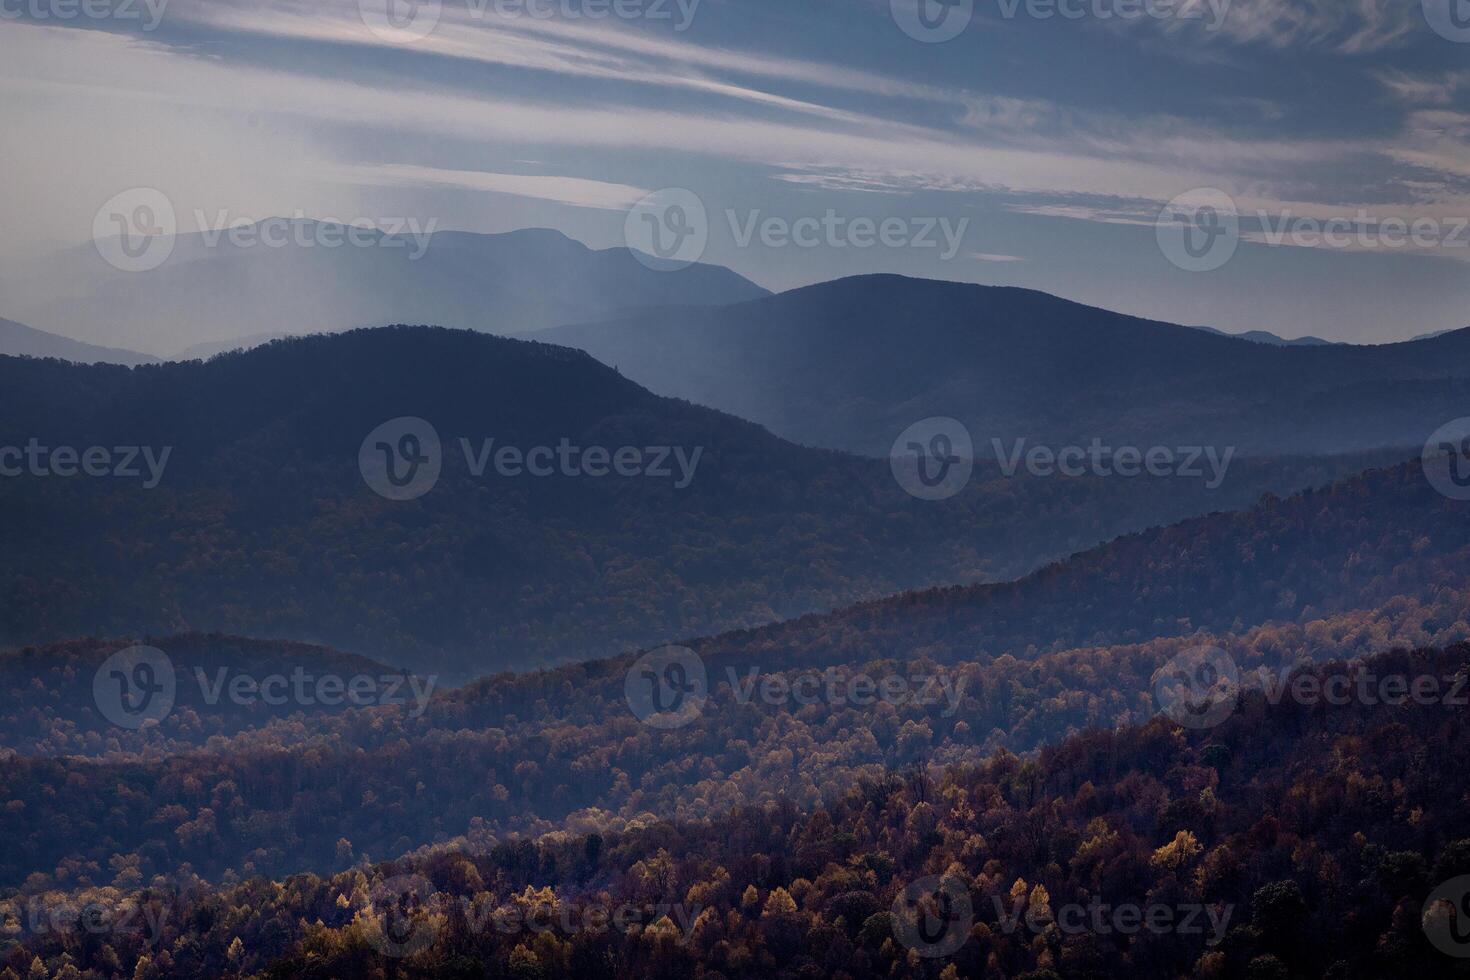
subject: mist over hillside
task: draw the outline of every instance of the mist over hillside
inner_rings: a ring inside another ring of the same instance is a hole
[[[627,248],[594,250],[554,230],[532,229],[500,234],[421,230],[393,235],[302,219],[269,219],[235,234],[226,229],[177,236],[163,264],[137,272],[112,267],[91,244],[65,252],[6,283],[7,305],[22,321],[93,344],[133,348],[166,357],[200,344],[216,345],[263,333],[301,334],[404,322],[429,323],[508,334],[662,305],[732,302],[767,295],[765,290],[722,267],[695,264],[675,271],[649,268]]]
[[[34,329],[13,321],[0,319],[0,355],[40,358],[54,358],[82,363],[109,363],[132,365],[157,362],[158,358],[128,350],[93,346],[61,336]]]
[[[337,671],[378,677],[383,667],[329,649],[200,634],[152,639],[178,677],[173,710],[137,731],[111,729],[89,698],[94,672],[117,643],[92,640],[30,649],[0,658],[1,745],[24,750],[13,785],[26,810],[0,814],[0,829],[26,840],[46,865],[92,861],[150,839],[155,812],[188,829],[148,852],[146,872],[188,862],[212,876],[252,859],[271,875],[294,869],[339,870],[344,859],[330,846],[341,836],[379,859],[434,845],[484,855],[504,837],[575,826],[606,833],[646,826],[650,818],[712,820],[770,801],[817,809],[862,779],[1031,754],[1076,733],[1143,724],[1165,711],[1156,682],[1194,650],[1215,650],[1237,673],[1241,694],[1251,694],[1308,663],[1385,655],[1400,649],[1470,640],[1470,530],[1464,502],[1445,500],[1402,466],[1371,472],[1319,489],[1128,536],[1014,582],[907,594],[793,621],[690,641],[681,654],[700,678],[698,709],[673,725],[649,725],[627,692],[648,657],[638,654],[479,680],[454,690],[405,687],[392,703],[278,708],[205,699],[214,672],[250,678],[302,669],[313,678]],[[140,799],[105,834],[89,800],[125,771]],[[861,696],[857,681],[904,681],[903,693]],[[207,829],[188,818],[218,793],[227,793]],[[1466,663],[1464,647],[1443,657],[1447,678]],[[300,780],[293,794],[278,787],[282,770]],[[13,881],[30,864],[0,865]],[[210,774],[191,783],[178,778],[184,770]],[[64,792],[44,791],[59,770]]]
[[[883,276],[866,276],[830,282],[740,304],[704,309],[684,308],[547,331],[541,338],[583,349],[655,391],[692,400],[759,422],[791,441],[883,457],[906,427],[927,417],[951,416],[967,426],[980,456],[996,457],[993,439],[1008,449],[1022,439],[1052,448],[1100,440],[1114,446],[1232,445],[1242,454],[1327,454],[1390,446],[1413,447],[1470,403],[1470,330],[1406,344],[1289,346],[1256,343],[1100,310],[1033,291]]]
[[[1216,460],[1217,469],[1135,480],[1012,473],[982,464],[951,500],[920,500],[896,481],[889,463],[798,447],[749,422],[650,392],[577,350],[441,328],[388,328],[287,340],[211,360],[128,368],[0,358],[0,446],[37,446],[36,474],[0,481],[0,504],[16,520],[0,562],[1,636],[12,643],[86,634],[211,630],[332,643],[391,663],[471,676],[491,670],[605,656],[636,646],[787,618],[909,588],[1010,578],[1128,531],[1326,482],[1403,452],[1313,459]],[[49,477],[47,447],[98,447],[132,478]],[[433,466],[421,470],[398,452],[408,438],[435,445]],[[381,471],[385,452],[394,472],[425,479],[407,500]]]
[[[1470,980],[1470,194],[1470,0],[466,0],[0,0],[0,555],[0,980]]]

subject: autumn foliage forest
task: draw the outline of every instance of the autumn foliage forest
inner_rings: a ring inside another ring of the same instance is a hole
[[[619,977],[1106,977],[1119,975],[1233,977],[1450,975],[1425,940],[1420,910],[1435,883],[1470,872],[1466,769],[1444,763],[1470,749],[1464,706],[1414,704],[1308,708],[1248,692],[1226,722],[1205,733],[1163,720],[1073,735],[1026,758],[1001,748],[981,762],[936,769],[919,765],[859,777],[808,810],[786,799],[737,805],[715,818],[627,823],[616,829],[429,847],[385,864],[352,863],[337,872],[211,884],[189,874],[75,891],[76,902],[134,908],[140,934],[103,943],[76,930],[10,949],[6,967],[23,977],[37,955],[80,971],[130,969],[133,976],[254,974],[275,977],[538,977],[572,975]],[[921,881],[943,900],[958,945],[951,958],[928,958],[926,946],[901,939],[910,924],[891,910],[909,881]],[[1470,646],[1372,657],[1356,666],[1377,673],[1466,675]],[[401,930],[385,937],[370,910],[383,901],[402,902]],[[1309,668],[1324,677],[1347,666],[1335,663]],[[607,926],[620,913],[626,929]]]
[[[18,431],[51,420],[68,439],[106,441],[132,424],[182,448],[171,488],[0,485],[0,503],[24,518],[0,560],[7,645],[0,653],[0,980],[392,978],[683,980],[1088,980],[1119,977],[1243,980],[1470,976],[1470,770],[1470,506],[1436,490],[1409,451],[1246,460],[1216,495],[1181,485],[979,477],[948,506],[927,509],[895,487],[883,462],[797,447],[741,420],[651,394],[583,355],[546,345],[402,328],[274,344],[252,354],[130,370],[0,358],[0,375],[17,381]],[[563,430],[629,443],[709,441],[701,490],[556,481],[507,489],[454,473],[420,503],[373,498],[350,466],[360,422],[411,409],[455,421],[446,433],[500,432],[530,442]],[[124,725],[103,695],[109,683],[157,685],[157,672],[111,667],[121,648],[153,650],[168,671],[168,709]],[[431,361],[409,405],[360,380],[406,357]],[[249,420],[211,414],[203,391],[240,392],[274,378]],[[678,710],[634,696],[645,677],[677,684]],[[492,371],[490,395],[467,396],[475,369]],[[538,415],[552,381],[573,396]]]

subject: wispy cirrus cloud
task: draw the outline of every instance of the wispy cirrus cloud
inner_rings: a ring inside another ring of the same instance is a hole
[[[1228,10],[1216,29],[1206,32],[1190,21],[1178,19],[1151,21],[1176,34],[1188,32],[1206,39],[1221,38],[1239,44],[1261,45],[1277,49],[1300,47],[1333,50],[1345,55],[1358,55],[1393,47],[1426,27],[1419,2],[1407,0],[1230,0]]]
[[[105,98],[251,111],[272,105],[282,115],[451,138],[464,133],[516,143],[666,151],[736,160],[767,168],[780,181],[825,189],[901,193],[923,190],[962,193],[1053,194],[1065,209],[1068,194],[1162,201],[1194,185],[1269,188],[1276,175],[1369,151],[1429,171],[1458,176],[1464,167],[1459,137],[1428,133],[1374,147],[1353,140],[1241,139],[1189,120],[1163,115],[1130,118],[1114,113],[1084,113],[1046,101],[946,92],[941,96],[964,108],[963,126],[947,131],[870,113],[818,112],[822,123],[798,122],[761,112],[767,101],[741,115],[579,101],[564,95],[546,104],[427,81],[384,87],[198,57],[189,51],[123,38],[108,43],[93,37],[85,41],[98,83],[89,88],[88,74],[47,69],[48,59],[30,59],[33,69],[10,76],[7,86],[83,91]],[[477,176],[468,168],[421,168],[414,179],[439,186],[498,186],[571,194],[565,177],[539,188],[523,175]],[[44,47],[65,48],[59,32],[46,28]],[[358,35],[349,22],[316,33]],[[401,187],[409,171],[382,171]],[[773,59],[759,59],[768,74],[778,71]],[[740,58],[724,52],[713,59],[738,63]],[[798,63],[787,74],[798,77],[809,69]],[[1421,131],[1432,120],[1420,114]],[[637,42],[661,49],[664,42]],[[544,71],[562,70],[540,61]]]
[[[405,164],[347,165],[335,169],[336,178],[345,182],[369,186],[423,188],[449,188],[468,191],[497,193],[591,209],[624,211],[651,192],[647,189],[605,181],[567,176],[518,174],[437,168]]]
[[[489,231],[542,223],[609,244],[622,232],[615,215],[650,187],[696,188],[712,209],[860,209],[874,213],[973,213],[993,218],[972,261],[1002,263],[1006,277],[1065,292],[1088,268],[1046,273],[1081,240],[1132,241],[1156,254],[1134,256],[1145,269],[1158,257],[1150,235],[1110,229],[1152,225],[1163,202],[1195,187],[1219,187],[1247,206],[1329,215],[1352,212],[1365,199],[1376,214],[1453,214],[1470,191],[1467,91],[1448,42],[1428,29],[1412,0],[1233,0],[1218,32],[1164,23],[1165,34],[1057,20],[1044,24],[980,15],[965,35],[941,46],[919,44],[892,24],[885,0],[853,13],[835,0],[800,6],[774,0],[703,0],[699,21],[686,33],[633,21],[498,16],[493,2],[477,17],[469,0],[446,0],[438,29],[417,43],[396,45],[366,28],[354,0],[172,0],[160,30],[145,36],[116,25],[0,24],[0,113],[33,137],[13,149],[0,202],[21,227],[64,226],[67,239],[86,235],[96,205],[125,186],[162,186],[188,211],[223,207],[259,215],[287,212],[437,214]],[[816,254],[765,269],[772,282],[820,273],[794,271]],[[1108,296],[1128,274],[1117,271],[1096,289]],[[849,253],[840,260],[882,263],[892,257]],[[1045,217],[1089,222],[1085,231]],[[738,267],[750,251],[721,258]],[[78,150],[59,159],[47,146]]]
[[[1103,141],[1083,152],[1067,147],[1065,133],[1015,146],[983,141],[973,132],[954,133],[869,114],[854,121],[832,119],[823,127],[754,113],[741,116],[570,100],[543,102],[426,83],[386,87],[219,61],[128,38],[108,39],[83,33],[30,28],[40,32],[33,43],[13,47],[12,72],[0,71],[6,89],[84,95],[94,99],[234,112],[269,111],[284,118],[446,138],[468,134],[505,142],[672,152],[741,161],[763,167],[783,159],[785,179],[830,183],[844,173],[849,186],[883,180],[895,188],[1036,190],[1140,193],[1189,181],[1200,183],[1227,177],[1212,160],[1274,153],[1265,146],[1231,151],[1225,143],[1194,154],[1197,170],[1168,167],[1142,158],[1160,148],[1153,135],[1131,147],[1122,139]],[[1163,148],[1177,157],[1188,150],[1187,139]],[[89,66],[79,74],[74,67],[83,60]]]
[[[1374,72],[1374,76],[1395,100],[1408,104],[1446,106],[1454,104],[1462,94],[1470,94],[1470,70],[1433,73],[1419,73],[1398,69],[1382,69]]]
[[[284,0],[263,11],[246,4],[175,0],[178,20],[214,30],[278,40],[347,45],[378,50],[389,56],[446,59],[673,90],[850,122],[861,121],[862,115],[831,105],[785,95],[748,83],[753,79],[811,86],[826,90],[898,98],[944,99],[951,96],[939,89],[896,81],[882,76],[837,65],[705,47],[675,37],[619,26],[614,22],[591,23],[496,14],[492,5],[478,14],[474,8],[446,7],[432,34],[409,45],[395,44],[366,27],[354,0]]]

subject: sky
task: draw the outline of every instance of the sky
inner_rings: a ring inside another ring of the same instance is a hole
[[[601,249],[698,226],[699,260],[728,266],[774,291],[870,271],[1030,287],[1120,311],[1190,324],[1377,343],[1470,325],[1470,0],[582,0],[0,0],[0,206],[6,219],[0,263],[20,270],[94,237],[112,200],[134,201],[140,187],[164,196],[180,233],[282,215],[489,232],[548,226]]]

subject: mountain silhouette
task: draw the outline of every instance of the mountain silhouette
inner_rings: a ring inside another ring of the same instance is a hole
[[[1267,331],[1259,330],[1252,330],[1239,333],[1231,333],[1207,326],[1196,326],[1192,328],[1219,336],[1230,337],[1276,346],[1322,346],[1334,343],[1311,335],[1288,339]]]
[[[1418,447],[1440,425],[1465,413],[1470,397],[1470,330],[1421,341],[1379,346],[1283,346],[1252,342],[1096,309],[1035,291],[876,275],[838,280],[735,305],[667,310],[609,322],[556,328],[541,338],[581,348],[655,391],[699,402],[751,419],[798,443],[885,457],[898,433],[927,416],[952,416],[969,426],[980,456],[994,455],[992,440],[1062,446],[1099,440],[1115,446],[1233,445],[1240,453],[1335,453],[1390,446]]]
[[[96,344],[122,345],[166,356],[198,344],[216,344],[263,333],[299,334],[402,322],[433,322],[497,333],[513,333],[661,305],[733,302],[766,295],[766,291],[721,266],[697,265],[673,272],[646,268],[626,247],[594,250],[558,232],[536,228],[496,235],[442,230],[425,239],[374,231],[353,233],[361,245],[350,245],[343,226],[298,219],[275,219],[257,224],[249,236],[233,239],[228,232],[179,235],[161,267],[130,273],[110,268],[91,244],[59,255],[39,276],[8,286],[14,308],[29,322]]]
[[[579,350],[447,329],[397,327],[274,341],[243,353],[132,368],[0,357],[0,445],[20,452],[34,441],[39,458],[0,483],[0,505],[11,521],[0,560],[0,641],[32,642],[66,636],[202,630],[328,643],[394,664],[471,674],[607,655],[635,646],[779,620],[916,587],[1006,579],[1126,532],[1331,480],[1373,462],[1367,458],[1253,461],[1232,467],[1218,488],[1200,479],[1011,478],[984,464],[952,500],[920,501],[901,488],[886,462],[803,448],[730,415],[653,394]],[[95,449],[119,475],[81,475],[77,460]],[[434,430],[405,443],[394,419],[418,418]],[[414,479],[427,477],[414,499],[393,499],[392,478]],[[53,474],[40,450],[70,447]],[[603,459],[582,472],[582,449],[598,449]],[[499,465],[501,451],[517,453],[517,465]]]
[[[29,327],[13,321],[0,318],[0,355],[21,356],[39,358],[55,358],[82,363],[107,363],[131,365],[157,362],[157,358],[133,351],[95,346]]]

